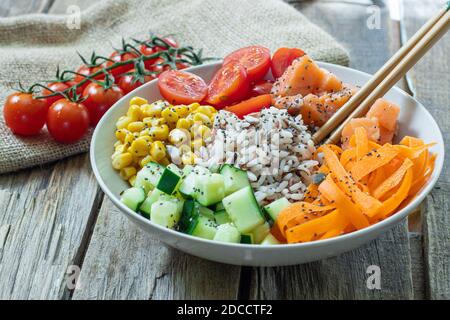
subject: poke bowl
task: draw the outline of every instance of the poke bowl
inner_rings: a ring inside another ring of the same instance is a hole
[[[136,183],[136,173],[140,169],[130,169],[130,173],[119,171],[112,164],[112,155],[119,145],[123,145],[124,136],[118,143],[118,119],[122,119],[136,102],[136,97],[142,99],[140,103],[151,104],[165,98],[161,94],[158,84],[161,80],[155,79],[129,93],[111,107],[98,124],[93,135],[90,152],[91,164],[96,178],[101,188],[126,217],[135,223],[143,230],[168,245],[185,252],[205,259],[228,264],[256,266],[279,266],[299,264],[331,257],[359,247],[376,238],[405,219],[421,202],[432,189],[437,181],[443,166],[444,156],[444,145],[442,135],[436,122],[423,105],[403,91],[395,87],[388,92],[384,98],[400,107],[395,135],[391,144],[400,144],[403,137],[415,137],[433,145],[426,145],[434,161],[432,171],[414,195],[409,197],[408,201],[396,206],[396,211],[360,228],[351,228],[348,232],[329,230],[318,236],[314,231],[309,238],[305,238],[305,228],[300,236],[290,237],[287,232],[295,229],[299,223],[277,235],[272,231],[277,224],[276,212],[274,217],[271,210],[278,206],[269,206],[279,198],[283,198],[283,207],[276,210],[288,215],[285,208],[297,203],[299,209],[304,207],[309,190],[304,178],[318,185],[331,175],[329,168],[321,163],[327,160],[327,153],[317,155],[318,145],[299,165],[305,165],[306,174],[301,173],[294,177],[290,185],[279,190],[274,188],[270,194],[264,186],[270,185],[267,181],[256,186],[256,181],[249,178],[245,185],[247,189],[233,186],[231,191],[215,189],[201,189],[207,182],[221,174],[231,179],[240,177],[222,171],[229,170],[240,169],[238,165],[224,161],[214,166],[215,159],[213,155],[207,153],[204,166],[210,170],[205,177],[190,166],[189,172],[183,172],[183,163],[182,158],[161,164],[157,169],[159,181],[152,181],[152,186],[147,189],[143,184],[153,177],[147,176],[140,182],[144,195],[138,206],[127,201],[125,192]],[[319,67],[325,69],[345,83],[361,86],[370,79],[370,75],[350,68],[317,61]],[[189,73],[199,76],[208,84],[222,67],[222,61],[185,69]],[[198,220],[192,227],[192,215],[187,221],[182,217],[187,209],[192,210],[199,201],[202,205],[200,211],[204,208],[199,217],[205,221],[200,231]],[[153,199],[148,206],[152,213],[145,214],[145,202],[156,189],[158,194],[171,193],[173,207],[168,207],[164,201],[159,198]],[[241,213],[253,210],[253,205],[260,211],[262,221],[249,226],[253,222],[241,217]],[[211,124],[212,135],[218,135],[221,131],[226,133],[227,124],[219,125],[220,112],[219,110]],[[391,190],[379,190],[385,188],[385,184],[376,189],[383,194],[379,199],[394,198],[403,183]],[[250,114],[248,118],[239,116],[231,123],[241,123],[246,119],[245,126],[252,126],[255,117]],[[180,187],[193,171],[197,180],[193,186]],[[314,206],[328,208],[332,213],[334,201],[323,203],[315,198]],[[175,211],[171,213],[171,223],[167,222],[164,210],[170,210],[174,207],[178,215],[174,218]],[[215,214],[227,215],[225,223],[214,221]],[[289,192],[282,191],[295,185],[300,183],[300,190]],[[269,116],[273,107],[258,111],[260,115]],[[402,173],[403,181],[407,179],[409,167],[405,167],[405,171]],[[273,80],[272,72],[268,71],[263,79]],[[280,184],[290,179],[275,180],[270,186]],[[264,236],[254,233],[256,229],[264,229]],[[230,115],[222,112],[222,120],[226,122]],[[147,162],[140,167],[156,169]],[[306,220],[316,216],[307,216],[308,212],[302,211]],[[175,159],[176,154],[171,151],[169,159]],[[304,164],[304,161],[311,161],[313,156],[316,162]],[[171,169],[174,161],[180,168]],[[303,133],[295,131],[293,139]],[[355,145],[355,138],[346,142]],[[307,149],[309,143],[294,140],[304,144]],[[278,241],[282,237],[293,240]],[[309,213],[314,210],[306,204]],[[314,172],[306,172],[314,166]],[[381,180],[389,180],[384,174]],[[375,149],[375,158],[380,157]],[[135,196],[136,189],[129,194]],[[164,209],[158,209],[156,205],[161,205]],[[138,160],[145,158],[145,152]],[[176,181],[172,181],[174,171]],[[244,164],[250,168],[249,161]],[[339,181],[335,178],[334,182],[338,185]],[[181,195],[174,196],[179,190]],[[161,210],[158,217],[155,212]],[[304,241],[296,241],[299,239],[309,239]],[[361,183],[361,190],[366,190]],[[143,206],[142,212],[137,208]],[[154,144],[153,138],[149,145]],[[247,203],[251,197],[252,203]]]

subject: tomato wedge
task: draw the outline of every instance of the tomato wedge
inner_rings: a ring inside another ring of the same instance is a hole
[[[235,114],[240,118],[248,114],[260,111],[261,110],[270,107],[272,100],[270,94],[266,94],[255,97],[253,97],[247,100],[241,102],[232,106],[226,107],[224,110],[231,112]]]
[[[254,82],[262,79],[270,69],[271,58],[269,49],[262,46],[255,45],[239,49],[229,54],[224,58],[223,65],[225,65],[232,61],[237,61],[246,69],[248,76],[250,82]]]
[[[162,96],[168,101],[173,104],[188,104],[202,101],[207,94],[208,88],[203,79],[194,74],[186,72],[174,70],[166,70],[159,76],[158,87]]]
[[[265,94],[269,94],[271,91],[273,85],[273,81],[269,80],[261,80],[251,85],[250,93],[250,97],[254,97]]]
[[[209,85],[208,89],[208,93],[205,100],[208,103],[218,108],[230,105],[235,102],[242,100],[248,95],[250,82],[249,82],[245,68],[240,64],[234,61],[231,61],[220,68],[214,76]]]
[[[292,63],[296,59],[306,54],[304,51],[298,48],[287,48],[283,47],[278,49],[274,54],[271,63],[271,67],[272,73],[275,79],[279,78],[284,72]]]

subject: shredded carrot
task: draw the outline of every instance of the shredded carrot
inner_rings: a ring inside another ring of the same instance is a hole
[[[318,147],[313,157],[323,163],[316,171],[326,175],[326,179],[319,184],[310,184],[304,195],[304,201],[295,203],[281,211],[271,231],[277,239],[291,243],[313,241],[331,238],[363,228],[387,218],[405,206],[425,185],[433,173],[436,155],[429,152],[429,147],[434,144],[426,144],[420,139],[408,136],[404,137],[399,144],[395,145],[388,144],[380,145],[370,140],[365,129],[361,127],[355,129],[353,136],[349,138],[348,148],[344,151],[338,146],[329,144]]]

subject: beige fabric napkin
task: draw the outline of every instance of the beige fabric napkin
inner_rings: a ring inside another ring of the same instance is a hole
[[[68,29],[68,21],[71,27],[76,20],[63,16],[38,14],[0,19],[0,103],[2,107],[6,97],[19,80],[27,85],[40,80],[52,79],[58,64],[62,67],[75,68],[81,63],[75,52],[78,51],[88,57],[93,49],[100,54],[107,54],[112,51],[111,44],[119,46],[122,37],[146,38],[150,30],[160,35],[175,34],[180,43],[204,49],[205,56],[222,57],[234,49],[252,44],[261,44],[273,49],[282,46],[301,47],[315,59],[344,65],[348,64],[348,54],[335,40],[309,21],[295,9],[280,0],[166,0],[162,1],[154,0],[108,0],[92,6],[80,14],[80,29]],[[52,140],[45,128],[39,136],[27,138],[14,136],[5,125],[3,116],[0,120],[0,174],[53,161],[82,152],[88,151],[91,133],[77,143],[69,145],[58,144]]]

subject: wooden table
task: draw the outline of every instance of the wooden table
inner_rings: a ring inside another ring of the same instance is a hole
[[[256,268],[225,265],[211,262],[188,255],[168,247],[144,233],[126,219],[100,191],[90,167],[88,155],[84,154],[40,167],[0,176],[0,298],[5,299],[230,299],[343,299],[450,299],[450,218],[449,213],[450,175],[448,159],[440,180],[421,208],[411,217],[378,239],[358,249],[334,258],[298,266],[273,268]],[[335,37],[350,50],[352,67],[369,72],[377,70],[401,42],[400,25],[409,37],[444,1],[404,0],[405,17],[400,23],[391,20],[384,1],[288,1],[294,6]],[[400,85],[414,92],[416,97],[425,104],[438,122],[447,141],[450,137],[450,57],[450,35],[447,35],[415,68],[409,75],[409,89],[404,80]],[[94,0],[3,0],[0,5],[0,16],[18,15],[36,12],[58,14],[65,13],[68,4],[77,4],[83,9]],[[369,266],[379,266],[381,273],[381,289],[368,289],[367,280],[371,273]],[[380,28],[371,30],[365,24],[373,12],[372,2],[379,7]],[[68,286],[81,269],[78,289]]]

